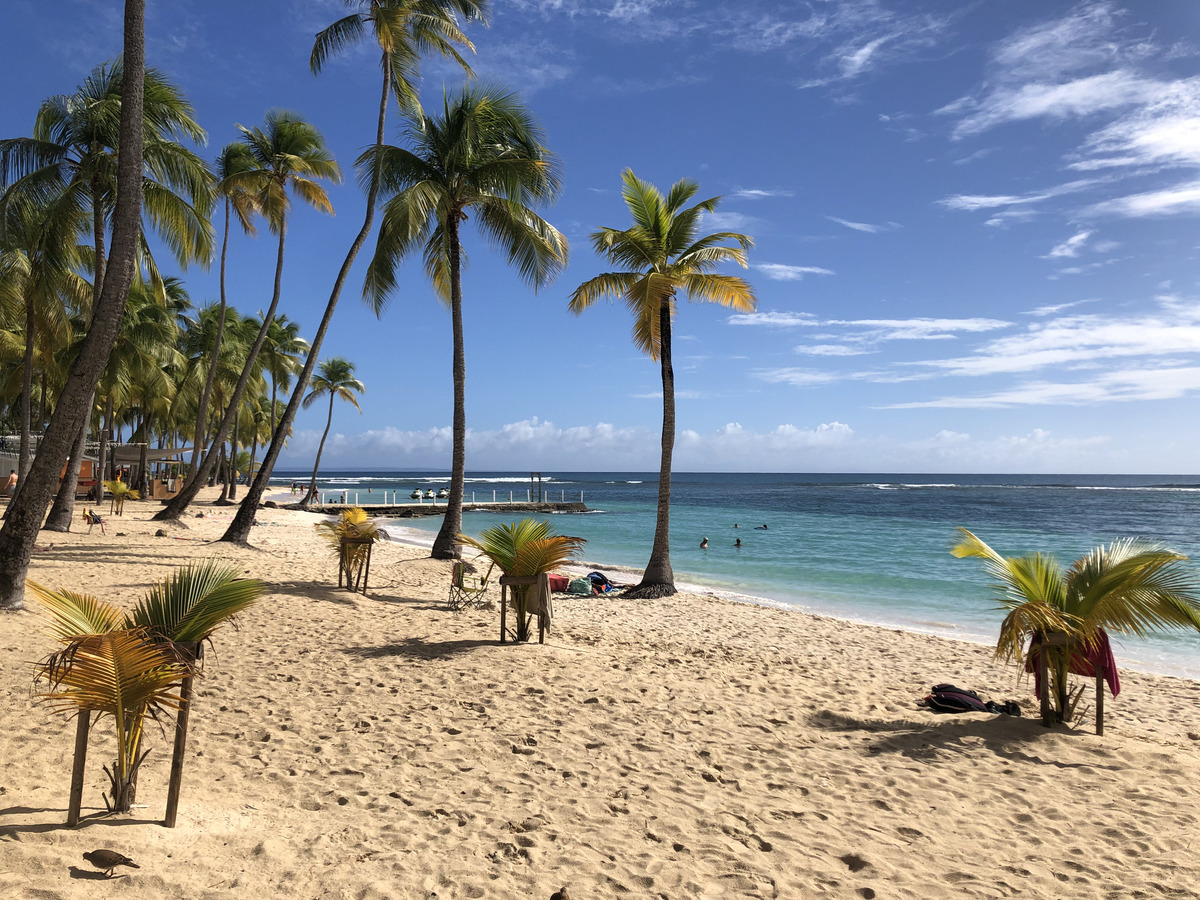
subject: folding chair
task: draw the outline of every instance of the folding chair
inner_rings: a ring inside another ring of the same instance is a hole
[[[466,563],[459,561],[454,564],[448,600],[448,607],[455,611],[460,611],[466,608],[480,608],[487,604],[486,594],[488,583],[494,563],[482,577],[466,572]]]

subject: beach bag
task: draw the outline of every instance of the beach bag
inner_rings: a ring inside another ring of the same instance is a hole
[[[568,576],[557,574],[549,574],[548,577],[550,588],[552,592],[566,592],[569,586],[570,580]]]
[[[578,578],[571,581],[566,592],[573,595],[591,595],[593,592],[593,586],[591,580],[587,578]]]
[[[951,684],[940,684],[932,686],[931,693],[924,698],[923,704],[935,712],[953,713],[976,712],[989,712],[988,706],[975,692],[959,688]]]

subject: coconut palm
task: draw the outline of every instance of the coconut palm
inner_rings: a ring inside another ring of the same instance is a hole
[[[113,811],[128,812],[135,798],[138,769],[146,754],[141,748],[145,716],[164,709],[178,709],[184,700],[179,683],[195,674],[195,655],[182,646],[210,639],[213,632],[257,600],[265,586],[257,580],[240,578],[232,566],[211,560],[186,566],[150,590],[129,615],[120,606],[72,591],[54,591],[30,581],[30,586],[48,614],[51,633],[66,647],[46,660],[37,672],[51,687],[42,699],[61,712],[112,715],[117,730],[117,757],[109,774]]]
[[[464,534],[456,535],[456,543],[477,549],[499,567],[506,576],[517,577],[538,575],[552,571],[570,561],[586,543],[586,539],[555,534],[549,522],[526,518],[510,524],[501,524],[484,530],[477,539]],[[517,641],[528,640],[528,625],[526,611],[528,586],[516,586],[513,593],[517,622]]]
[[[215,194],[224,201],[224,224],[220,258],[219,281],[219,309],[206,378],[197,405],[197,436],[203,433],[211,393],[220,355],[225,319],[223,312],[227,308],[226,285],[226,264],[231,218],[234,213],[243,232],[252,235],[257,232],[252,218],[259,208],[258,195],[231,177],[252,170],[255,162],[245,143],[238,141],[225,145],[217,161]],[[192,445],[191,468],[196,470],[202,443],[198,436]]]
[[[420,249],[427,274],[439,298],[450,306],[453,340],[453,441],[450,492],[444,520],[431,552],[435,558],[457,558],[459,552],[465,467],[465,351],[463,335],[461,273],[463,258],[460,227],[472,212],[485,239],[503,251],[525,281],[536,289],[548,283],[567,262],[567,241],[561,233],[532,210],[532,204],[554,200],[560,187],[557,159],[544,147],[541,130],[515,95],[495,87],[466,85],[455,99],[446,94],[440,117],[406,115],[411,149],[388,146],[359,158],[362,167],[379,166],[385,191],[391,195],[384,208],[376,248],[364,283],[364,295],[380,313],[396,288],[396,269],[403,258]]]
[[[23,605],[25,579],[34,542],[61,468],[89,413],[93,389],[101,375],[119,328],[133,274],[139,241],[143,186],[143,96],[145,65],[145,0],[126,0],[123,41],[126,71],[122,81],[117,145],[122,148],[117,160],[115,199],[112,207],[113,239],[103,289],[93,307],[91,324],[65,384],[20,495],[10,505],[0,535],[0,609],[20,609]]]
[[[308,492],[302,501],[302,505],[309,503],[315,494],[317,477],[324,445],[331,425],[333,409],[335,399],[341,399],[353,405],[362,412],[355,395],[365,392],[365,387],[359,379],[354,378],[354,364],[341,357],[333,357],[322,362],[318,367],[317,374],[312,378],[310,391],[302,402],[306,409],[323,396],[329,396],[329,410],[326,425],[320,441]]]
[[[674,378],[672,365],[671,330],[677,294],[682,291],[689,300],[712,302],[744,312],[754,311],[757,302],[752,287],[742,278],[713,271],[729,261],[746,267],[746,253],[753,245],[752,239],[737,232],[717,232],[699,237],[704,214],[714,212],[721,198],[714,197],[685,208],[700,187],[686,178],[675,183],[665,198],[653,184],[639,180],[629,168],[623,172],[623,197],[634,222],[628,229],[602,228],[590,235],[594,250],[622,270],[598,275],[575,289],[568,307],[578,315],[601,298],[621,297],[634,316],[633,340],[638,349],[660,363],[663,397],[663,418],[656,526],[650,558],[640,583],[625,594],[632,597],[661,597],[675,593],[669,550],[670,485],[675,426]]]
[[[347,5],[358,10],[317,35],[309,67],[318,74],[332,55],[373,33],[380,50],[382,85],[377,117],[374,147],[384,146],[388,97],[396,95],[402,108],[409,108],[415,92],[421,54],[432,49],[468,68],[455,47],[474,48],[461,31],[460,20],[485,19],[488,0],[346,0]],[[352,265],[371,231],[380,184],[380,173],[377,168],[370,173],[363,222],[337,274],[327,305],[293,392],[265,454],[264,462],[239,510],[221,540],[246,544],[256,511],[283,446],[291,431],[300,403],[316,365],[322,344]]]
[[[294,113],[282,110],[272,110],[267,112],[264,128],[238,126],[254,163],[251,168],[232,174],[227,180],[231,187],[255,192],[261,212],[278,241],[273,296],[228,406],[218,426],[212,445],[181,491],[154,519],[177,519],[192,501],[208,478],[250,378],[278,306],[282,288],[282,278],[288,216],[291,194],[318,210],[332,214],[333,208],[319,179],[339,181],[341,174],[319,131]]]
[[[287,391],[291,389],[293,379],[303,368],[302,357],[310,351],[309,343],[299,335],[299,323],[289,321],[286,315],[277,315],[273,321],[262,351],[264,359],[264,368],[271,380],[268,429],[266,440],[270,440],[278,420],[278,389]]]
[[[353,589],[359,580],[359,576],[368,557],[371,544],[383,536],[382,530],[361,507],[353,507],[341,511],[336,518],[316,525],[319,536],[329,544],[332,554],[339,559],[339,585],[344,578],[347,587]]]
[[[994,579],[995,601],[1008,612],[1002,623],[995,653],[997,658],[1024,662],[1035,640],[1047,657],[1050,690],[1057,719],[1062,722],[1068,713],[1068,676],[1071,656],[1096,644],[1103,630],[1141,637],[1171,628],[1200,629],[1200,582],[1183,564],[1189,558],[1159,544],[1135,539],[1121,539],[1092,550],[1064,570],[1053,556],[1037,552],[1021,557],[1003,557],[970,531],[959,528],[962,540],[950,550],[955,557],[983,559],[986,572]],[[1064,646],[1044,646],[1046,634],[1066,634]]]

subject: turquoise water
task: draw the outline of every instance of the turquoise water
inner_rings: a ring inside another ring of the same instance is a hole
[[[948,552],[960,526],[970,529],[1002,553],[1014,556],[1041,549],[1069,562],[1096,545],[1135,535],[1157,540],[1200,560],[1200,476],[987,476],[676,474],[672,482],[671,557],[678,586],[856,620],[992,643],[1001,619],[979,561],[954,559]],[[616,581],[635,581],[647,560],[653,534],[657,484],[654,473],[543,473],[542,488],[547,499],[583,500],[592,512],[553,516],[556,531],[587,538],[583,564],[604,571]],[[1200,635],[1173,634],[1145,640],[1117,638],[1117,657],[1146,670],[1200,679]],[[321,479],[321,489],[347,493],[364,505],[386,492],[443,487],[446,476],[379,472],[334,472]],[[530,477],[517,473],[480,473],[467,479],[466,499],[526,498]],[[390,521],[397,536],[428,544],[440,526],[439,517]],[[480,512],[464,515],[464,529],[471,534],[514,515]],[[293,476],[279,472],[274,480],[286,482]]]

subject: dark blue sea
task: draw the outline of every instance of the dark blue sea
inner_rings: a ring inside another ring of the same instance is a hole
[[[1098,545],[1131,535],[1161,542],[1200,561],[1200,476],[804,474],[748,474],[677,473],[672,477],[671,558],[679,587],[900,628],[993,644],[1002,617],[978,560],[957,560],[948,553],[960,527],[968,528],[1005,556],[1040,551],[1054,554],[1065,564]],[[553,516],[556,531],[588,539],[583,562],[619,581],[634,581],[647,561],[655,524],[657,473],[542,473],[542,496],[551,500],[583,501],[591,512]],[[366,506],[398,493],[403,501],[413,489],[436,490],[448,484],[446,474],[365,471],[324,473],[320,489]],[[1146,639],[1117,637],[1117,657],[1143,670],[1200,679],[1200,634],[1173,634]],[[538,488],[527,473],[472,472],[465,486],[467,500],[524,499]],[[396,537],[428,545],[440,526],[440,517],[389,521]],[[498,513],[466,513],[463,528],[474,534],[505,517]],[[272,479],[282,485],[305,474],[280,471]]]

